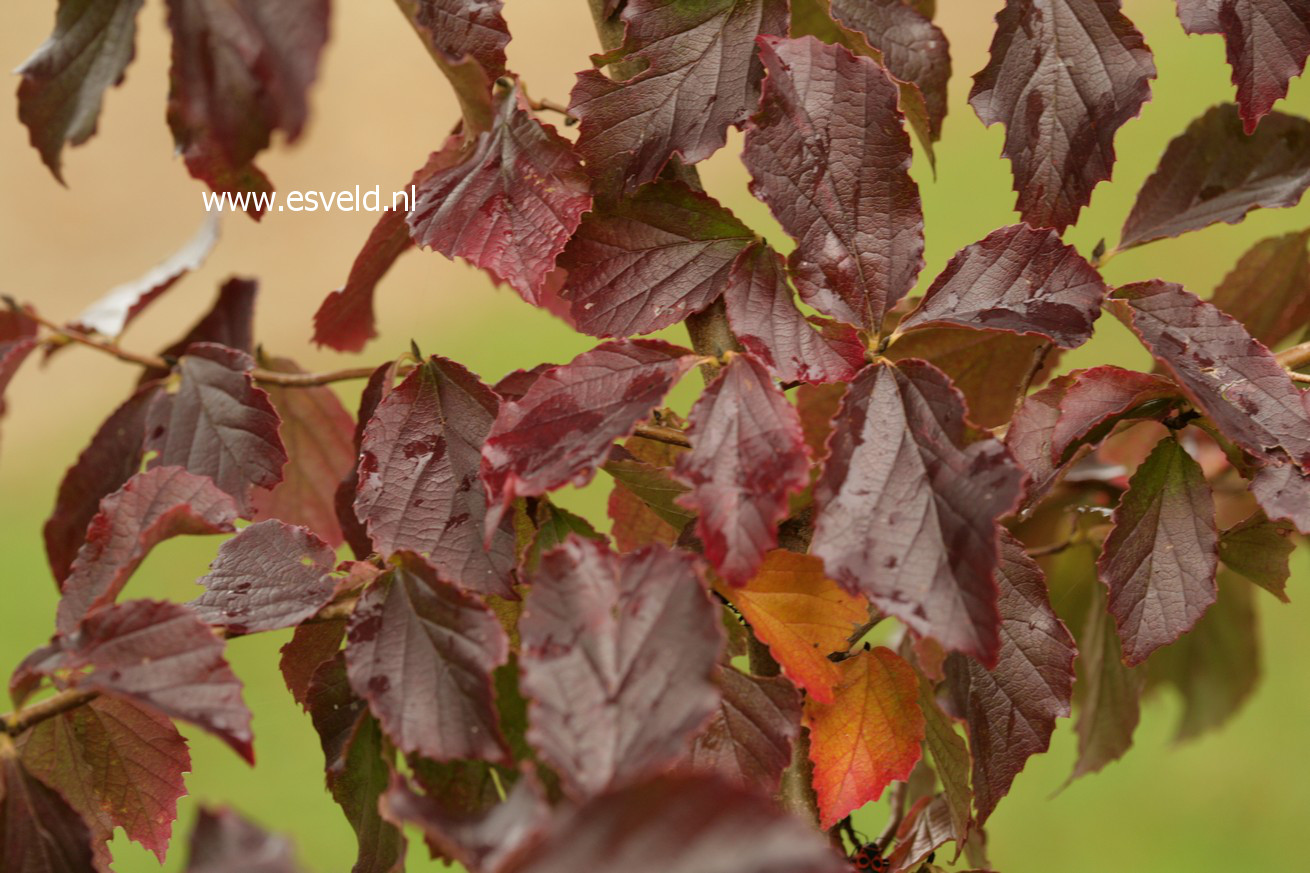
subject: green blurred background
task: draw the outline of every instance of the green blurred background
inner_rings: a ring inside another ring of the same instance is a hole
[[[992,866],[1006,873],[1103,873],[1108,869],[1174,871],[1291,869],[1310,800],[1310,687],[1306,555],[1297,556],[1289,606],[1259,595],[1267,675],[1249,706],[1224,731],[1178,747],[1170,742],[1178,707],[1168,692],[1150,700],[1129,757],[1053,797],[1073,765],[1074,737],[1063,721],[1050,753],[1032,760],[990,823]],[[365,213],[273,214],[257,225],[241,216],[225,219],[223,240],[206,265],[154,306],[126,335],[125,346],[150,351],[173,339],[207,306],[221,280],[234,273],[262,280],[256,337],[269,350],[313,369],[374,362],[404,351],[413,337],[424,350],[460,359],[490,382],[512,369],[568,359],[592,343],[472,270],[429,252],[407,254],[378,293],[381,337],[361,356],[340,356],[310,347],[310,316],[326,293],[341,284],[375,217]],[[42,168],[11,103],[0,124],[0,291],[31,302],[52,319],[68,319],[114,285],[138,275],[184,242],[203,219],[199,186],[174,157],[164,118],[168,54],[162,2],[151,0],[142,13],[136,58],[123,87],[109,93],[97,138],[65,155],[66,190]],[[260,162],[279,189],[399,188],[458,117],[448,88],[390,2],[338,0],[307,136],[294,148],[277,148]],[[5,605],[0,610],[0,674],[50,637],[56,596],[39,537],[60,477],[98,424],[128,392],[136,373],[95,353],[75,348],[41,368],[31,361],[11,386],[0,454],[0,548]],[[183,839],[198,802],[232,804],[264,824],[294,835],[308,868],[329,873],[350,869],[354,836],[322,787],[321,755],[311,725],[285,692],[275,664],[283,634],[236,641],[230,652],[255,716],[257,767],[248,768],[216,740],[191,730],[194,766],[167,870],[183,868]],[[985,130],[966,102],[971,75],[983,66],[999,0],[939,0],[938,20],[951,41],[955,75],[935,180],[921,156],[915,161],[928,221],[926,285],[952,253],[1016,218],[1000,127]],[[1137,191],[1170,140],[1213,103],[1232,99],[1221,39],[1184,35],[1169,0],[1128,0],[1123,4],[1154,50],[1160,74],[1151,104],[1119,133],[1114,182],[1101,185],[1068,239],[1087,254],[1101,237],[1113,243]],[[1223,225],[1119,255],[1104,271],[1114,284],[1162,276],[1205,296],[1251,243],[1310,224],[1310,206],[1256,213],[1240,226]],[[584,0],[507,0],[511,63],[534,96],[566,102],[574,76],[597,46]],[[127,595],[189,599],[219,543],[213,538],[175,540],[157,549],[133,580]],[[725,149],[701,167],[707,189],[777,245],[785,239],[764,208],[749,196],[736,132]],[[0,10],[0,65],[13,69],[46,37],[53,23],[55,0],[25,0]],[[1065,368],[1108,362],[1145,369],[1149,359],[1116,321],[1106,318],[1094,343],[1064,358]],[[153,857],[120,838],[113,847],[120,873],[159,869]],[[604,476],[588,492],[565,495],[567,505],[603,520]],[[1279,109],[1310,116],[1310,86],[1298,80]],[[422,847],[414,847],[409,870],[435,869]],[[345,385],[342,398],[354,409],[359,385]],[[676,399],[687,404],[696,380],[689,378]],[[876,830],[883,813],[865,819]]]

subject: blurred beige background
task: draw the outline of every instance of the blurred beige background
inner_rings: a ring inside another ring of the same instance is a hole
[[[1031,762],[992,821],[994,867],[1007,873],[1290,869],[1310,795],[1304,746],[1310,719],[1305,562],[1301,555],[1287,608],[1261,596],[1270,677],[1229,730],[1177,749],[1168,745],[1177,705],[1167,695],[1150,703],[1130,757],[1048,800],[1072,766],[1072,730],[1062,722],[1053,753]],[[149,0],[141,16],[136,58],[122,87],[109,92],[97,137],[65,154],[66,190],[42,166],[17,118],[11,78],[0,114],[0,291],[30,302],[52,319],[67,320],[108,289],[145,271],[189,239],[203,218],[199,185],[175,157],[164,117],[169,48],[161,0]],[[340,356],[309,346],[311,315],[327,292],[341,285],[375,215],[270,213],[259,225],[242,216],[225,216],[221,243],[201,270],[184,280],[127,331],[123,345],[150,352],[175,338],[208,305],[220,281],[233,274],[258,277],[262,287],[255,331],[266,348],[312,369],[378,361],[407,349],[409,343],[462,360],[490,382],[512,368],[566,359],[592,344],[468,268],[429,252],[409,252],[384,281],[378,295],[380,337],[360,356]],[[398,188],[444,138],[458,115],[448,87],[388,0],[337,0],[309,129],[296,148],[276,147],[258,162],[279,189]],[[5,605],[0,612],[0,674],[49,637],[56,595],[41,550],[40,529],[63,471],[136,378],[132,369],[85,350],[70,350],[42,369],[30,361],[12,385],[0,449],[0,537]],[[321,787],[321,759],[311,725],[282,690],[275,663],[278,638],[239,641],[231,653],[254,711],[259,766],[251,771],[213,740],[193,733],[195,766],[189,789],[205,802],[236,804],[268,825],[293,833],[313,870],[345,871],[353,844],[348,827]],[[938,19],[951,41],[955,73],[936,179],[916,160],[928,222],[926,284],[954,251],[1016,218],[1000,127],[986,131],[966,103],[970,76],[984,65],[999,0],[940,0]],[[1087,253],[1102,236],[1113,242],[1138,188],[1169,140],[1212,103],[1232,99],[1221,40],[1183,35],[1169,0],[1128,0],[1124,6],[1158,54],[1155,100],[1119,133],[1115,182],[1101,187],[1069,239]],[[575,73],[598,48],[584,0],[507,0],[511,63],[534,96],[566,103]],[[1241,226],[1222,226],[1124,254],[1106,268],[1113,283],[1162,276],[1205,295],[1255,240],[1310,224],[1310,207],[1256,213]],[[218,543],[202,539],[167,543],[144,566],[128,594],[188,598]],[[703,166],[707,189],[778,245],[785,242],[764,208],[749,197],[736,133],[726,148]],[[53,25],[55,0],[19,0],[0,9],[0,65],[14,69],[44,40]],[[1112,319],[1103,319],[1097,341],[1066,359],[1069,367],[1105,362],[1144,367],[1148,359]],[[114,849],[123,873],[158,869],[152,858],[120,839]],[[1310,87],[1298,80],[1280,109],[1310,116]],[[181,825],[167,869],[182,869]],[[429,869],[422,847],[412,847],[410,870]],[[570,498],[595,514],[599,496]],[[341,388],[352,409],[359,386]],[[194,807],[186,800],[181,813],[187,827]]]

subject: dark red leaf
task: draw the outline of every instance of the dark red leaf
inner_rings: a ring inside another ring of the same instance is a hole
[[[1295,206],[1310,183],[1310,120],[1272,112],[1257,131],[1246,136],[1235,105],[1223,104],[1211,108],[1169,144],[1156,171],[1145,181],[1121,234],[1120,250],[1158,239],[1174,237],[1220,222],[1238,224],[1253,209]]]
[[[288,839],[270,833],[228,809],[213,809],[201,807],[191,838],[187,873],[301,873],[296,861],[294,848]]]
[[[995,578],[1000,588],[1001,648],[996,667],[990,671],[975,660],[953,653],[947,660],[948,679],[954,698],[962,702],[970,738],[970,748],[973,758],[973,786],[979,826],[983,825],[1032,755],[1047,751],[1057,717],[1069,717],[1077,651],[1070,633],[1051,608],[1043,572],[1014,537],[1006,532],[1001,538],[1001,555]]]
[[[403,549],[423,554],[442,577],[476,593],[514,597],[510,577],[516,560],[513,521],[507,516],[488,522],[487,493],[478,477],[482,451],[496,419],[499,402],[497,396],[462,365],[436,355],[408,375],[404,381],[381,400],[363,432],[355,513],[367,526],[375,549],[385,557]],[[484,546],[484,525],[490,542]]]
[[[1297,387],[1269,351],[1246,332],[1242,325],[1212,305],[1200,300],[1179,285],[1156,280],[1122,287],[1115,291],[1116,312],[1139,336],[1155,358],[1166,368],[1224,435],[1258,458],[1286,459],[1297,465],[1310,464],[1310,414]]]
[[[180,358],[190,346],[197,343],[213,343],[251,354],[254,350],[253,331],[254,306],[258,291],[258,282],[249,279],[231,278],[221,286],[218,297],[212,307],[188,332],[185,336],[160,352],[159,356],[168,359]],[[169,376],[169,370],[148,368],[141,376],[141,383]]]
[[[404,551],[393,558],[393,568],[374,582],[361,598],[350,620],[346,658],[351,687],[366,700],[388,737],[403,751],[442,761],[465,758],[505,762],[508,754],[499,728],[492,687],[492,671],[508,659],[508,640],[494,614],[477,599],[443,580],[419,557]]]
[[[1156,653],[1150,660],[1147,668],[1153,681],[1173,683],[1181,696],[1183,705],[1176,736],[1179,741],[1194,738],[1224,725],[1242,708],[1257,686],[1261,670],[1258,618],[1251,586],[1232,574],[1220,571],[1217,601],[1190,632],[1173,645]]]
[[[94,870],[92,836],[88,825],[59,793],[31,774],[11,750],[0,755],[0,868],[7,873],[87,873]]]
[[[595,798],[577,809],[560,812],[548,838],[531,852],[521,854],[499,873],[578,873],[582,871],[621,871],[632,873],[848,873],[851,864],[808,824],[785,813],[760,794],[703,774],[670,775]]]
[[[337,619],[328,621],[306,623],[297,627],[291,639],[281,648],[279,666],[288,689],[297,702],[303,707],[308,707],[310,685],[318,668],[337,654],[346,635],[346,619]]]
[[[137,15],[144,0],[60,0],[54,32],[16,72],[23,77],[18,90],[19,118],[28,129],[30,141],[56,178],[62,182],[61,157],[65,144],[82,145],[96,132],[103,96],[110,87],[120,84],[134,55]]]
[[[871,47],[881,52],[883,65],[896,80],[914,84],[922,95],[929,115],[931,136],[935,140],[940,136],[942,123],[947,113],[947,86],[951,73],[949,44],[944,33],[926,16],[903,0],[831,0],[831,16],[841,25],[862,35]]]
[[[1140,32],[1120,10],[1120,0],[1009,0],[999,13],[988,65],[976,75],[969,100],[986,126],[1001,122],[1007,128],[1003,153],[1012,163],[1018,210],[1029,225],[1064,230],[1089,202],[1095,185],[1111,178],[1115,158],[1114,137],[1120,127],[1138,114],[1150,95],[1150,81],[1157,76],[1152,56]]]
[[[792,747],[800,732],[801,716],[801,697],[796,688],[786,678],[751,676],[725,664],[714,678],[722,696],[721,704],[706,728],[692,743],[690,765],[699,769],[712,770],[731,780],[765,795],[773,795],[778,791],[784,770],[792,763]]]
[[[231,497],[217,489],[208,478],[197,476],[177,467],[159,467],[133,476],[117,491],[104,498],[87,529],[85,542],[80,548],[63,585],[63,597],[59,604],[57,626],[62,633],[71,633],[82,618],[95,609],[111,604],[142,560],[156,544],[177,535],[231,533],[238,511]]]
[[[430,791],[425,796],[415,792],[399,777],[394,778],[382,801],[383,814],[387,820],[397,824],[417,825],[434,854],[454,860],[472,870],[498,871],[525,845],[539,838],[549,822],[550,810],[535,779],[526,775],[516,783],[503,802],[470,816],[466,810],[450,809],[450,797]]]
[[[1076,458],[1079,447],[1099,445],[1120,421],[1165,417],[1179,403],[1181,391],[1176,384],[1162,377],[1108,366],[1079,370],[1057,378],[1047,387],[1028,397],[1016,413],[1005,437],[1006,445],[1029,476],[1026,486],[1026,502],[1031,504],[1041,499]]]
[[[223,657],[224,642],[186,606],[163,601],[135,600],[103,608],[87,616],[73,633],[58,636],[49,648],[28,661],[24,668],[45,675],[66,675],[70,686],[120,695],[168,716],[188,721],[218,736],[253,764],[253,753],[250,714],[241,697],[241,684]]]
[[[928,325],[952,325],[1042,335],[1064,348],[1074,348],[1088,341],[1108,290],[1096,270],[1071,247],[1063,244],[1054,230],[1035,230],[1023,224],[1000,229],[956,254],[933,283],[916,310],[898,325],[897,332]]]
[[[1080,697],[1080,710],[1075,726],[1078,737],[1078,758],[1070,780],[1095,772],[1122,756],[1131,747],[1133,735],[1140,717],[1140,694],[1146,677],[1144,671],[1124,666],[1121,642],[1108,612],[1104,590],[1095,585],[1086,620],[1078,639],[1079,657],[1077,680]]]
[[[648,333],[672,325],[705,308],[725,291],[734,259],[756,239],[753,232],[710,197],[675,181],[662,181],[646,187],[629,198],[603,205],[586,217],[558,261],[569,274],[563,293],[579,331],[602,337]]]
[[[1246,133],[1250,134],[1278,100],[1286,96],[1290,80],[1303,73],[1310,50],[1310,10],[1297,0],[1177,0],[1179,16],[1187,32],[1195,34],[1221,33],[1225,37],[1228,58]]]
[[[124,699],[102,696],[80,707],[43,722],[21,737],[22,760],[29,771],[60,793],[96,831],[97,839],[109,840],[115,827],[122,827],[125,833],[164,862],[177,812],[177,800],[186,793],[183,776],[192,766],[186,742],[168,718]]]
[[[1174,438],[1165,438],[1135,472],[1113,515],[1114,527],[1104,545],[1098,565],[1100,577],[1109,590],[1109,610],[1115,618],[1123,646],[1124,662],[1131,667],[1143,662],[1155,649],[1173,642],[1194,626],[1217,597],[1215,578],[1218,561],[1218,542],[1213,497],[1202,468]]]
[[[208,574],[197,581],[206,587],[205,593],[189,604],[199,617],[210,624],[240,634],[294,627],[315,614],[332,599],[336,586],[336,579],[331,575],[336,563],[334,550],[307,529],[272,519],[249,526],[221,545]]]
[[[282,481],[271,490],[258,489],[252,494],[255,517],[272,518],[307,527],[334,548],[345,541],[335,508],[335,494],[339,483],[355,466],[357,456],[353,439],[355,420],[345,409],[335,393],[327,386],[291,387],[269,384],[266,390],[281,423],[279,433],[289,457]],[[262,362],[265,369],[288,373],[303,372],[288,359],[276,358]]]
[[[453,134],[441,150],[431,153],[425,165],[415,172],[406,191],[406,199],[384,212],[372,229],[363,247],[354,259],[345,286],[329,293],[315,313],[313,343],[345,352],[358,352],[377,335],[374,311],[374,296],[376,287],[398,258],[413,245],[407,218],[408,211],[416,200],[418,186],[434,173],[455,165],[463,155],[464,138]]]
[[[467,157],[459,164],[438,169],[418,183],[417,200],[406,219],[412,237],[418,245],[435,249],[450,258],[462,257],[514,288],[526,300],[535,304],[558,257],[592,203],[588,179],[571,144],[525,110],[525,99],[517,87],[498,95],[492,129],[479,133],[466,149]]]
[[[674,153],[690,165],[705,159],[725,144],[728,127],[741,124],[757,104],[762,71],[755,53],[755,39],[762,34],[783,35],[788,28],[786,0],[711,0],[699,4],[662,0],[628,0],[622,15],[627,30],[623,48],[598,59],[603,64],[643,65],[638,74],[619,82],[594,69],[580,73],[571,96],[569,112],[581,120],[578,146],[602,192],[631,195],[641,186],[655,180]]]
[[[752,176],[751,188],[798,243],[788,262],[802,298],[823,314],[877,332],[887,311],[911,289],[923,264],[923,217],[917,186],[909,174],[911,148],[897,104],[897,88],[874,61],[807,36],[800,40],[761,39],[761,56],[769,73],[758,114],[748,124],[743,159]]]
[[[1310,535],[1310,472],[1293,464],[1275,462],[1259,468],[1250,482],[1250,490],[1265,513],[1274,521],[1287,521],[1301,533]]]
[[[168,119],[177,146],[193,176],[207,183],[214,191],[269,192],[273,188],[252,160],[269,144],[273,130],[281,130],[289,143],[298,139],[308,120],[307,90],[317,74],[319,55],[327,37],[329,0],[291,0],[275,3],[244,0],[217,3],[212,0],[168,0],[168,24],[173,37]],[[252,204],[246,211],[258,219],[263,209]]]
[[[0,417],[5,413],[4,392],[19,367],[37,344],[37,324],[27,317],[8,309],[0,310]]]
[[[751,245],[739,255],[733,266],[724,295],[728,320],[741,346],[769,366],[782,381],[822,383],[848,381],[866,362],[866,350],[852,327],[832,323],[815,324],[806,319],[797,307],[787,277],[783,258],[766,245],[761,243]]]
[[[719,618],[688,555],[656,547],[619,557],[597,542],[573,536],[558,549],[543,556],[520,619],[522,688],[530,706],[529,742],[558,773],[568,793],[584,799],[683,759],[691,739],[714,713],[720,696],[710,680],[723,642]]]
[[[1282,602],[1290,602],[1284,590],[1290,574],[1289,559],[1296,547],[1286,526],[1271,521],[1260,511],[1223,532],[1218,545],[1220,559],[1227,568],[1273,594]]]
[[[1008,451],[993,438],[974,432],[966,420],[963,399],[944,374],[922,361],[868,368],[850,385],[828,444],[830,453],[815,488],[816,522],[811,552],[823,559],[828,575],[852,592],[862,593],[885,612],[903,620],[918,633],[935,638],[947,648],[972,654],[990,666],[998,656],[1000,620],[996,604],[997,520],[1015,508],[1023,476]]]
[[[949,841],[956,838],[952,823],[949,805],[943,795],[922,797],[911,809],[897,831],[897,845],[888,857],[892,871],[914,871],[925,869],[921,864],[937,849]]]
[[[358,468],[354,467],[345,476],[338,487],[335,501],[337,517],[345,537],[357,559],[363,560],[373,554],[373,546],[365,525],[355,513],[354,506],[358,488]],[[354,437],[355,451],[358,456],[366,428],[381,402],[393,389],[397,376],[399,361],[388,361],[377,367],[371,375],[361,394]]]
[[[696,532],[704,544],[705,555],[724,579],[734,585],[744,584],[758,569],[765,553],[777,545],[777,525],[788,513],[788,495],[809,485],[809,465],[798,413],[761,362],[747,354],[735,354],[691,410],[689,435],[693,449],[678,458],[675,475],[693,489],[679,502],[698,513]]]
[[[328,787],[357,835],[358,855],[351,873],[389,873],[403,868],[406,845],[400,830],[380,818],[378,803],[390,780],[389,752],[384,752],[384,741],[377,722],[369,713],[366,703],[353,692],[349,684],[343,654],[339,654],[316,671],[308,690],[307,705],[324,750]]]
[[[141,467],[147,410],[160,388],[156,383],[139,389],[102,424],[74,465],[66,472],[59,489],[54,509],[43,530],[46,550],[55,579],[62,583],[67,577],[74,559],[86,536],[88,525],[97,512],[101,499],[122,487]]]
[[[180,381],[175,393],[160,394],[151,405],[147,420],[146,452],[155,454],[150,466],[181,466],[196,474],[210,477],[217,486],[234,497],[244,517],[253,511],[251,491],[254,486],[270,488],[282,481],[282,469],[288,458],[278,431],[280,421],[266,391],[255,386],[250,373],[255,363],[246,353],[210,343],[197,343],[178,362]]]
[[[115,340],[133,320],[180,279],[201,266],[218,241],[219,233],[219,222],[216,215],[209,215],[197,234],[175,253],[140,277],[112,289],[80,314],[68,327],[86,333],[94,333]]]
[[[1262,240],[1247,252],[1214,292],[1211,302],[1243,324],[1254,338],[1271,348],[1310,323],[1310,242],[1310,229]]]
[[[503,404],[483,448],[481,473],[491,505],[487,514],[488,531],[494,531],[508,505],[518,496],[537,496],[567,484],[584,485],[606,459],[614,442],[632,433],[637,423],[648,416],[682,375],[696,363],[696,357],[684,349],[656,340],[622,340],[603,344],[568,363],[545,371],[521,399]]]

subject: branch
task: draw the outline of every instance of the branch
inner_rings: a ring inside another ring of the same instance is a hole
[[[1276,359],[1280,365],[1289,370],[1295,370],[1310,364],[1310,342],[1304,342],[1275,354]]]
[[[119,346],[114,342],[88,334],[71,327],[57,324],[38,314],[29,307],[22,306],[10,297],[5,297],[4,302],[14,311],[45,328],[57,338],[65,342],[74,342],[112,356],[119,360],[152,369],[171,370],[175,363],[163,357],[133,352]],[[291,388],[321,386],[337,382],[369,378],[376,369],[375,365],[315,373],[286,373],[255,367],[251,372],[252,377],[259,383]],[[412,364],[402,364],[397,370],[401,376],[412,370]]]
[[[29,729],[44,721],[75,709],[98,698],[102,694],[98,690],[73,687],[65,689],[50,697],[0,717],[0,723],[3,727],[0,736],[17,737]],[[350,616],[358,599],[356,594],[329,604],[301,624],[314,624],[343,619]],[[246,633],[232,632],[225,628],[214,628],[215,635],[224,639],[233,639],[251,635]]]
[[[1020,384],[1013,411],[1017,413],[1024,403],[1034,380],[1041,370],[1054,344],[1048,340],[1038,345],[1034,352],[1030,367]]]
[[[633,435],[649,440],[686,448],[691,448],[691,442],[683,431],[672,427],[639,423]]]

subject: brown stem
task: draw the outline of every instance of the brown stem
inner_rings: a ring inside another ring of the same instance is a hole
[[[1031,364],[1020,384],[1014,407],[1016,413],[1025,401],[1034,380],[1042,368],[1053,347],[1053,342],[1045,341],[1038,346],[1034,351]]]
[[[686,448],[691,448],[691,442],[683,431],[673,427],[646,424],[642,423],[637,425],[634,435],[649,440]]]
[[[1310,364],[1310,342],[1304,342],[1277,353],[1275,357],[1280,365],[1289,370],[1295,370]]]

